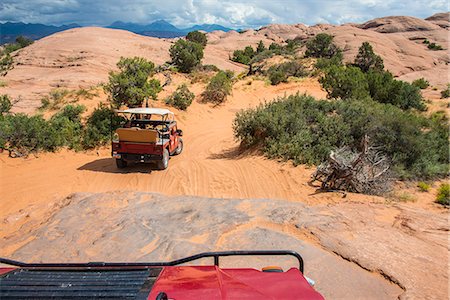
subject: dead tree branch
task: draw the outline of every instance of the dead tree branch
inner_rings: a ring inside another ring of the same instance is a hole
[[[321,182],[321,189],[325,191],[333,191],[338,190],[368,194],[381,194],[389,190],[390,184],[390,179],[389,172],[391,163],[387,156],[383,154],[379,147],[370,145],[368,135],[362,139],[361,149],[358,153],[347,147],[342,147],[331,152],[327,161],[320,164],[312,175],[311,182],[317,181]]]

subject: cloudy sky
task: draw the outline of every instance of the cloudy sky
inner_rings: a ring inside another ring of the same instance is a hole
[[[249,0],[245,1],[227,0],[120,0],[0,0],[0,22],[8,21],[59,25],[71,23],[77,23],[81,25],[108,25],[117,20],[145,24],[161,19],[168,21],[177,26],[190,26],[194,24],[214,23],[235,28],[258,27],[271,23],[303,23],[307,24],[326,23],[339,24],[347,22],[362,22],[376,17],[394,15],[405,15],[425,18],[437,12],[449,11],[448,0],[315,0]]]

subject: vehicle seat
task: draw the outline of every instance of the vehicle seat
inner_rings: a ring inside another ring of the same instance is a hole
[[[127,142],[146,143],[156,143],[158,140],[158,133],[156,130],[146,129],[142,129],[135,127],[131,127],[133,128],[120,128],[116,130],[116,134],[117,133],[119,137],[119,141]]]
[[[156,129],[162,132],[164,132],[168,131],[167,128],[167,126],[165,125],[159,124],[161,125],[156,125],[155,128]]]

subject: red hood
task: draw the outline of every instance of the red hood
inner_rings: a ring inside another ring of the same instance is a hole
[[[153,287],[148,299],[155,299],[160,292],[166,293],[169,299],[179,300],[220,299],[308,299],[312,300],[317,299],[325,299],[311,287],[298,269],[292,268],[286,272],[278,273],[261,272],[255,269],[222,269],[215,266],[178,266],[176,267],[165,267]]]

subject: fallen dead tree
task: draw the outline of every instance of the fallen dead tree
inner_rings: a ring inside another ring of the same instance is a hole
[[[383,153],[382,148],[370,145],[368,136],[365,136],[362,143],[360,152],[356,152],[346,146],[331,152],[327,160],[318,166],[316,171],[312,175],[311,182],[317,181],[321,182],[321,190],[326,191],[344,191],[368,194],[381,194],[387,192],[390,188],[391,178],[390,174],[391,160]]]

